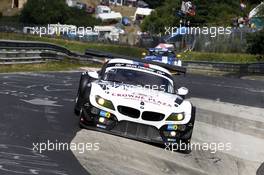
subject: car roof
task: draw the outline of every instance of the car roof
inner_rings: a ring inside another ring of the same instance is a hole
[[[169,52],[173,52],[172,49],[166,48],[150,48],[147,50],[152,51],[158,51]]]
[[[115,63],[119,63],[132,64],[137,65],[141,63],[145,65],[146,63],[138,61],[131,60],[119,58],[117,58],[109,60],[108,64]],[[149,68],[157,70],[163,72],[167,74],[172,75],[168,70],[160,66],[151,64],[147,64]]]

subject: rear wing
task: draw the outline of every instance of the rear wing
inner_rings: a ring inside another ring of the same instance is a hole
[[[155,65],[162,67],[166,69],[172,73],[173,74],[177,74],[181,73],[182,74],[186,74],[187,70],[186,68],[179,66],[166,64],[161,62],[159,62],[147,60],[135,58],[132,58],[128,60],[131,60],[143,63]]]
[[[99,58],[104,59],[112,59],[119,58],[124,59],[131,60],[143,63],[155,65],[162,67],[166,69],[172,73],[173,74],[177,74],[181,73],[182,74],[186,74],[186,68],[180,66],[165,64],[165,63],[153,61],[136,58],[133,58],[125,56],[114,54],[109,53],[95,50],[89,49],[87,49],[85,53],[85,55],[89,55],[90,56]]]

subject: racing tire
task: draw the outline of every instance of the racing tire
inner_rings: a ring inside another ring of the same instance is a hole
[[[181,140],[181,144],[184,144],[185,145],[184,149],[180,149],[178,152],[185,154],[190,154],[192,151],[191,145],[189,144],[191,144],[191,140]]]
[[[186,145],[190,145],[185,148],[187,149],[185,149],[178,151],[184,154],[190,154],[192,151],[191,144],[191,140],[192,136],[193,128],[191,130],[191,132],[189,138],[185,139],[181,139],[181,143]],[[190,122],[192,123],[192,128],[193,126],[194,127],[196,112],[196,108],[194,106],[192,107],[191,118]]]
[[[80,111],[76,106],[74,109],[74,113],[76,116],[80,116]]]
[[[89,83],[90,83],[91,79],[89,75],[87,73],[86,75],[82,75],[80,79],[79,87],[78,92],[78,93],[81,98],[84,94],[86,85]]]
[[[80,119],[85,115],[85,114],[84,110],[81,110],[79,118],[79,125],[80,129],[85,129],[87,128],[84,126],[88,126],[90,125]]]
[[[76,116],[80,116],[81,112],[81,111],[77,104],[79,97],[79,91],[78,93],[75,101],[74,112]]]
[[[81,121],[79,123],[79,128],[81,129],[85,129],[85,127],[80,123]]]
[[[258,169],[256,175],[263,175],[264,173],[264,163],[262,163]]]
[[[82,100],[85,93],[85,89],[86,85],[90,82],[90,78],[89,75],[81,75],[81,78],[80,79],[78,91],[75,103],[74,112],[76,116],[80,116],[81,112],[82,102],[84,100]]]
[[[191,121],[190,122],[192,123],[193,127],[194,127],[196,115],[196,107],[192,106],[191,117]]]
[[[82,120],[81,120],[83,113],[82,109],[80,112],[79,119],[79,125],[80,129],[84,129],[83,125],[82,124]]]

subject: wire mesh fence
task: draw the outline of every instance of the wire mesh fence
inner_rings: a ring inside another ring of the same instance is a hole
[[[62,34],[46,35],[44,36],[51,37],[58,37],[69,40],[73,40],[85,42],[95,42],[119,45],[124,45],[135,46],[145,48],[156,47],[159,43],[166,42],[174,45],[176,51],[192,50],[197,51],[208,52],[231,53],[242,53],[246,51],[247,45],[247,34],[255,31],[249,28],[233,28],[231,34],[216,35],[214,38],[210,35],[201,34],[197,34],[193,35],[189,34],[175,36],[172,40],[166,40],[166,36],[162,36],[144,33],[144,34],[129,33],[121,34],[115,34],[112,36],[109,32],[101,33],[97,35],[85,35],[81,37],[77,35]],[[28,35],[33,33],[25,30],[25,27],[34,27],[31,25],[16,23],[8,23],[0,23],[0,32],[7,32],[18,33]],[[33,26],[35,27],[39,27],[41,26]]]

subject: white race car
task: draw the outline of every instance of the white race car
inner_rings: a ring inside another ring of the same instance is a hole
[[[119,59],[112,59],[104,64],[101,70],[97,72],[84,72],[81,76],[75,107],[75,112],[80,118],[80,124],[83,128],[99,130],[100,131],[109,132],[113,134],[147,142],[160,143],[175,143],[179,141],[186,144],[190,143],[195,120],[195,109],[190,102],[184,99],[185,95],[188,93],[188,89],[182,88],[175,90],[175,84],[171,73],[166,69],[158,65],[154,62],[150,64],[148,61]]]

